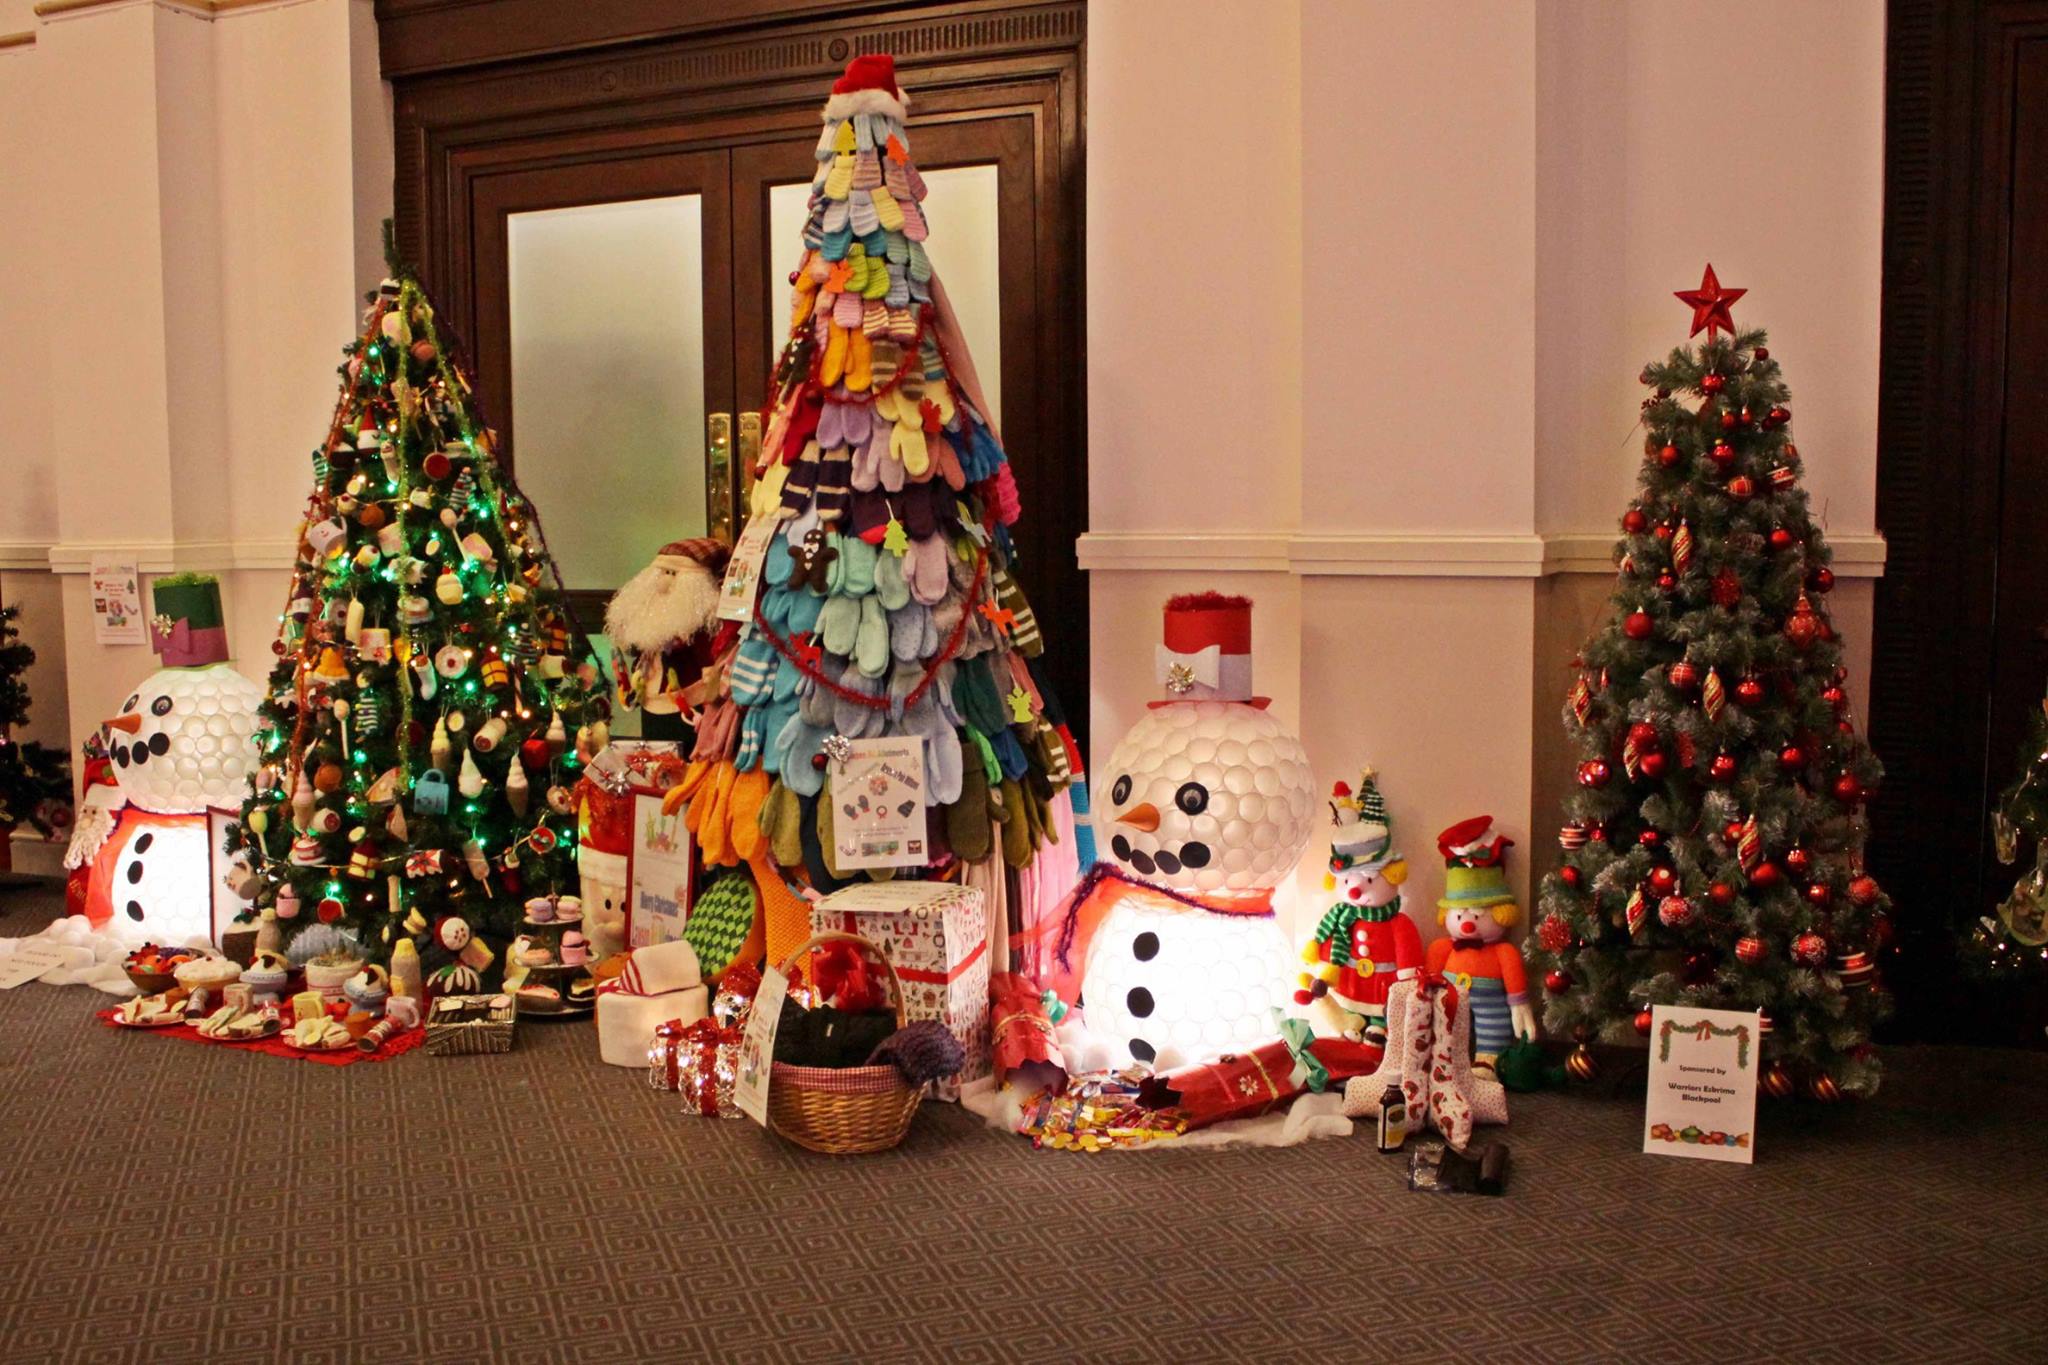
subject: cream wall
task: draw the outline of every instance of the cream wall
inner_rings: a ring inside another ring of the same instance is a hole
[[[378,75],[371,0],[285,0],[221,10],[174,0],[118,0],[75,8],[5,1],[0,31],[17,39],[0,47],[0,161],[15,211],[0,216],[0,251],[35,268],[13,271],[0,297],[0,435],[9,496],[0,500],[0,591],[36,614],[38,729],[65,743],[90,731],[155,664],[147,646],[96,644],[84,576],[95,552],[135,556],[147,575],[183,568],[220,571],[238,662],[255,677],[266,671],[314,448],[328,428],[341,346],[356,328],[357,299],[381,274],[378,221],[390,212],[390,99]]]
[[[1871,580],[1883,561],[1873,522],[1884,55],[1883,5],[1741,1],[1709,11],[1667,0],[1496,0],[1465,7],[1342,0],[1124,0],[1090,8],[1088,153],[1091,526],[1079,552],[1092,577],[1095,771],[1148,696],[1159,603],[1170,592],[1217,587],[1254,596],[1260,686],[1299,727],[1325,785],[1369,759],[1381,769],[1421,907],[1441,891],[1433,834],[1455,819],[1488,811],[1517,842],[1516,885],[1554,859],[1556,811],[1572,768],[1559,717],[1569,658],[1605,610],[1609,552],[1640,454],[1637,370],[1683,338],[1687,315],[1673,298],[1711,258],[1726,283],[1750,288],[1737,320],[1767,323],[1794,390],[1795,428],[1838,559],[1833,609],[1851,647],[1856,688],[1867,683]],[[1747,17],[1769,34],[1719,86],[1685,55],[1718,53]],[[1320,833],[1304,858],[1303,890],[1326,853]]]

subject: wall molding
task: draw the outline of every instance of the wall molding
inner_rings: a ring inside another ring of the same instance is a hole
[[[1275,533],[1236,531],[1190,533],[1103,531],[1084,534],[1076,547],[1081,568],[1090,572],[1151,572],[1284,573],[1296,576],[1537,578],[1570,573],[1612,574],[1615,534],[1602,532],[1538,534]],[[1887,546],[1880,533],[1830,535],[1834,572],[1842,578],[1876,578],[1882,575]]]
[[[52,543],[48,541],[24,540],[0,540],[0,571],[48,571],[50,567],[49,557]]]
[[[14,49],[31,47],[35,44],[37,36],[33,29],[0,34],[0,50]]]
[[[143,4],[209,20],[247,10],[304,2],[304,0],[43,0],[32,8],[36,17],[46,22],[74,17],[88,11]]]
[[[296,542],[288,539],[263,540],[125,541],[70,541],[49,545],[45,558],[48,571],[58,574],[88,573],[95,556],[133,556],[144,574],[191,571],[289,570],[296,559]]]

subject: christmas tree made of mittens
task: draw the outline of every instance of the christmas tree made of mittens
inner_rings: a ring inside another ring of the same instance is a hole
[[[1020,513],[1017,487],[926,246],[925,185],[912,161],[892,58],[872,55],[852,61],[826,106],[793,297],[789,338],[777,364],[750,504],[757,527],[773,526],[748,619],[724,641],[684,789],[691,827],[708,864],[764,863],[827,890],[844,880],[832,861],[831,802],[819,802],[839,740],[896,734],[921,737],[932,806],[930,861],[1004,859],[1014,868],[1029,864],[1051,828],[1047,805],[1075,770],[1070,736],[1036,662],[1044,648],[1037,620],[1015,581],[1009,529]],[[770,904],[766,936],[771,959],[809,933]]]
[[[328,437],[313,455],[314,477],[258,736],[261,762],[229,842],[248,856],[263,935],[285,947],[310,926],[330,925],[367,958],[384,959],[401,940],[412,940],[433,985],[467,991],[498,972],[529,898],[576,892],[574,785],[604,712],[586,642],[573,631],[534,510],[501,466],[419,284],[405,276],[385,280],[368,303],[361,337],[345,349],[341,392]]]
[[[1821,1101],[1875,1091],[1880,1071],[1868,1038],[1888,999],[1875,984],[1875,958],[1888,937],[1888,901],[1863,864],[1867,827],[1863,806],[1882,770],[1851,719],[1840,643],[1826,613],[1830,553],[1811,515],[1789,429],[1788,392],[1762,331],[1736,331],[1728,307],[1745,291],[1721,288],[1710,267],[1700,288],[1679,293],[1708,339],[1644,368],[1646,448],[1636,498],[1623,517],[1612,615],[1580,652],[1563,719],[1581,757],[1560,838],[1564,864],[1542,882],[1536,931],[1550,1033],[1580,1042],[1570,1068],[1583,1078],[1596,1066],[1582,1044],[1647,1036],[1656,1004],[1762,1011],[1761,1087],[1772,1095],[1803,1091]]]

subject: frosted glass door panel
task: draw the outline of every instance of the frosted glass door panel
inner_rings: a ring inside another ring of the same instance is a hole
[[[510,214],[507,219],[510,356],[517,477],[543,516],[546,539],[572,589],[615,588],[634,575],[667,541],[706,534],[703,244],[702,197],[685,195]]]
[[[998,167],[990,164],[922,171],[929,192],[923,207],[932,234],[927,246],[935,273],[942,279],[973,358],[975,368],[1000,429],[1002,405],[998,228]],[[792,290],[787,277],[802,255],[801,235],[811,186],[807,183],[771,187],[769,194],[770,259],[778,264],[771,277],[772,320],[767,363],[772,366],[786,341]]]

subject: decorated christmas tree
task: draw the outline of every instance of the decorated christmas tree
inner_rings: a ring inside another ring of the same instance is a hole
[[[602,706],[585,642],[573,631],[535,513],[502,467],[420,285],[402,272],[371,296],[361,337],[345,348],[340,395],[328,436],[313,456],[314,477],[258,738],[262,758],[228,846],[247,851],[255,904],[280,945],[380,958],[408,940],[448,987],[469,987],[500,962],[528,898],[576,892],[574,784],[602,729]]]
[[[1995,918],[1987,916],[1977,920],[1965,945],[1964,960],[1974,968],[1997,974],[2041,971],[2048,962],[2048,696],[2033,717],[2018,776],[2001,795],[1992,817],[1995,848],[2001,863],[2013,864],[2029,841],[2033,844],[2033,865],[2022,874],[1997,908]]]
[[[0,870],[9,866],[4,841],[8,832],[23,823],[49,838],[70,822],[70,769],[64,752],[38,743],[13,741],[10,731],[28,722],[30,699],[25,674],[35,657],[32,648],[20,640],[16,622],[20,609],[0,606]]]
[[[925,185],[910,157],[904,97],[889,56],[862,56],[851,62],[825,107],[786,343],[777,365],[752,493],[753,535],[769,532],[758,581],[717,647],[689,772],[677,791],[708,864],[749,863],[761,893],[767,955],[774,958],[809,934],[804,903],[788,894],[791,879],[825,890],[861,874],[837,864],[833,801],[820,799],[842,741],[896,735],[920,737],[929,794],[928,863],[1021,868],[1033,862],[1052,822],[1048,805],[1074,769],[1061,713],[1036,663],[1045,643],[1014,575],[1010,527],[1020,515],[1018,491],[948,300],[926,251]],[[749,535],[734,554],[745,565]]]
[[[1874,1091],[1880,1070],[1868,1037],[1887,1000],[1874,981],[1874,957],[1887,938],[1887,900],[1864,868],[1865,802],[1882,771],[1851,720],[1840,644],[1826,612],[1830,555],[1800,486],[1801,460],[1789,434],[1788,392],[1761,330],[1736,332],[1728,306],[1745,291],[1720,288],[1710,267],[1701,288],[1680,293],[1707,339],[1644,369],[1646,450],[1636,498],[1623,517],[1612,617],[1582,649],[1564,720],[1583,757],[1561,835],[1564,863],[1542,883],[1536,933],[1551,1033],[1583,1043],[1648,1034],[1652,1004],[1763,1011],[1763,1088],[1781,1096],[1799,1087],[1820,1100]],[[1595,1065],[1582,1046],[1572,1065],[1583,1076]]]

